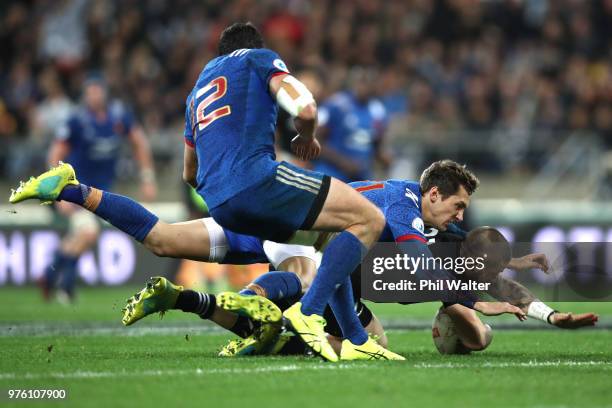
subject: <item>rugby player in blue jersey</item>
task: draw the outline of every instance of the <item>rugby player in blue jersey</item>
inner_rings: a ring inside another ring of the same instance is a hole
[[[303,299],[283,313],[293,329],[315,352],[330,361],[337,361],[338,357],[326,338],[322,313],[330,301],[344,332],[346,353],[357,355],[359,350],[388,359],[404,359],[381,347],[369,338],[361,326],[353,308],[351,291],[336,291],[337,287],[350,284],[350,274],[377,239],[385,224],[384,216],[375,206],[347,185],[320,173],[302,169],[285,162],[276,163],[274,151],[274,128],[279,105],[293,116],[299,134],[292,142],[293,152],[303,160],[313,159],[319,154],[320,146],[315,137],[317,111],[315,101],[307,88],[290,74],[285,64],[276,53],[263,47],[262,37],[253,25],[238,23],[224,29],[219,42],[219,56],[206,65],[187,100],[185,135],[185,161],[184,178],[193,184],[209,206],[210,215],[223,227],[240,233],[280,242],[289,242],[297,230],[340,232],[329,244],[316,277]],[[45,200],[65,200],[84,206],[125,231],[129,231],[142,241],[158,221],[157,217],[124,198],[77,182],[73,171],[64,165],[20,187],[11,197],[11,203],[35,197]],[[120,212],[121,202],[126,208]]]
[[[387,124],[387,115],[383,104],[374,97],[376,81],[376,75],[371,69],[356,67],[349,72],[348,79],[349,89],[335,94],[330,97],[320,106],[318,115],[319,127],[317,133],[322,145],[321,155],[314,163],[314,169],[346,182],[371,179],[375,162],[382,164],[386,169],[390,166],[391,158],[384,148],[383,141],[384,134]]]
[[[81,181],[87,185],[103,190],[110,190],[115,180],[116,167],[122,145],[128,141],[132,146],[135,158],[139,165],[142,179],[142,198],[147,201],[152,200],[156,194],[155,176],[148,142],[141,128],[123,105],[118,101],[110,101],[104,83],[95,77],[85,83],[83,90],[83,103],[58,130],[48,156],[48,164],[55,165],[62,160],[69,163],[78,171]],[[40,282],[44,298],[48,300],[58,280],[61,276],[58,298],[70,301],[74,300],[78,258],[95,244],[99,233],[99,223],[92,214],[68,202],[58,202],[56,207],[60,213],[69,217],[69,232],[62,240],[52,262],[46,269]]]

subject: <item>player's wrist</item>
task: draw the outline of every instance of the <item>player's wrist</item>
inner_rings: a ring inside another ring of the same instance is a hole
[[[156,179],[155,173],[153,169],[151,168],[145,168],[140,171],[140,179],[142,183],[155,183]]]
[[[532,318],[546,322],[550,324],[554,324],[551,318],[556,311],[544,303],[538,300],[534,300],[528,307],[527,316]]]

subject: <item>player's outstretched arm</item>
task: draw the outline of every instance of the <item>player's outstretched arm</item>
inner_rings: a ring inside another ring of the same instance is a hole
[[[510,303],[521,308],[525,312],[527,312],[529,306],[536,298],[526,287],[515,281],[500,275],[489,287],[488,293],[497,300]]]
[[[474,309],[483,314],[489,316],[501,315],[506,313],[513,314],[521,321],[526,320],[526,314],[519,308],[506,302],[475,302]]]
[[[549,263],[547,258],[545,254],[539,253],[532,253],[519,258],[512,258],[507,267],[515,270],[520,271],[531,269],[539,269],[548,274],[549,268]]]
[[[576,329],[582,327],[591,326],[595,325],[598,320],[598,316],[593,313],[574,314],[570,312],[566,313],[556,311],[537,299],[528,289],[519,283],[505,277],[500,276],[490,287],[488,293],[495,298],[501,301],[505,301],[517,306],[530,317],[543,321],[563,329]]]

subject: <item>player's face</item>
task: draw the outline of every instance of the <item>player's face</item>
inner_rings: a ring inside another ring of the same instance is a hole
[[[425,221],[442,231],[446,230],[449,224],[455,222],[459,222],[463,220],[464,212],[469,205],[470,201],[470,197],[464,187],[462,185],[455,194],[448,196],[443,196],[439,191],[437,187],[433,187],[430,191],[427,198],[429,206],[429,216],[431,219]]]
[[[98,84],[89,84],[85,89],[84,96],[86,105],[93,110],[99,110],[105,107],[106,101],[106,91],[104,87]]]

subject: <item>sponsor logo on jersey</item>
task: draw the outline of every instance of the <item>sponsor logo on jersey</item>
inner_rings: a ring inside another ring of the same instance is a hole
[[[288,73],[289,71],[285,63],[280,59],[275,59],[273,62],[274,67],[275,67],[280,70]]]
[[[412,227],[416,230],[422,233],[424,232],[424,224],[423,220],[419,217],[416,218],[415,217],[412,223]]]

